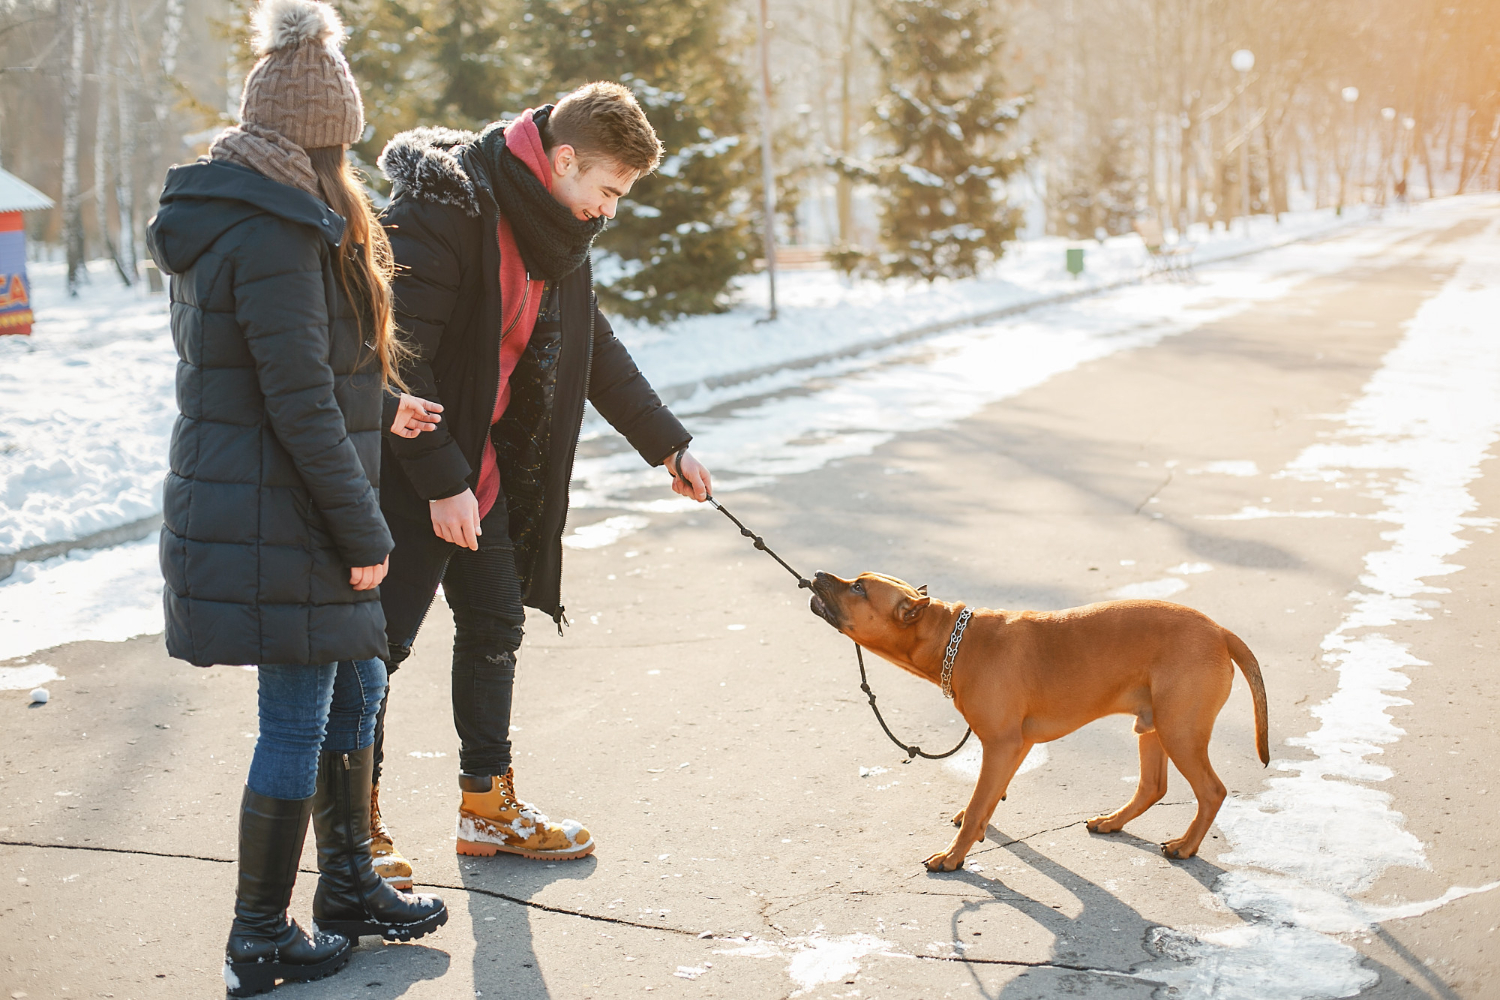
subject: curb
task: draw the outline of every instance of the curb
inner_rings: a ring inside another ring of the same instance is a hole
[[[828,352],[671,385],[658,390],[659,397],[668,404],[687,399],[702,389],[727,388],[783,371],[804,369],[919,340],[952,330],[996,321],[1037,309],[1063,304],[1127,287],[1142,284],[1156,275],[1147,273],[1078,289],[1042,296],[990,310],[937,321],[897,333],[852,344]],[[1193,262],[1195,266],[1206,266],[1239,259],[1313,239],[1321,238],[1340,229],[1371,220],[1367,217],[1359,219],[1342,219],[1322,229],[1282,241]]]
[[[162,515],[158,513],[136,521],[90,534],[81,538],[48,543],[8,553],[0,553],[0,581],[8,578],[19,563],[40,561],[78,550],[107,548],[127,542],[146,538],[162,524]]]

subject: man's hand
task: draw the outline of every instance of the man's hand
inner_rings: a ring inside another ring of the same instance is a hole
[[[354,590],[359,591],[371,590],[378,586],[386,576],[389,564],[389,555],[381,564],[369,566],[351,568],[350,583]]]
[[[433,430],[441,420],[440,414],[444,408],[441,404],[403,393],[399,396],[399,407],[395,418],[390,429],[393,434],[406,438],[414,438],[425,432]]]
[[[472,490],[466,489],[462,493],[445,499],[428,501],[434,533],[440,538],[453,544],[477,551],[480,528],[480,518],[477,500]]]
[[[672,488],[677,494],[703,502],[712,494],[711,477],[709,471],[685,449],[667,456],[663,464],[672,476]]]

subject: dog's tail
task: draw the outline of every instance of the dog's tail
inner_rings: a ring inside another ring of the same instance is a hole
[[[1255,721],[1257,750],[1263,765],[1268,765],[1270,758],[1268,740],[1268,716],[1267,701],[1261,671],[1257,659],[1241,639],[1226,629],[1221,629],[1222,633],[1234,662],[1238,665],[1246,680],[1251,691]]]

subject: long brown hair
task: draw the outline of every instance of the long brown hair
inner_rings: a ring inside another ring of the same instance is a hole
[[[335,272],[340,285],[360,316],[361,327],[367,321],[373,322],[373,330],[366,340],[380,364],[384,383],[403,391],[407,388],[400,374],[400,365],[411,353],[397,337],[393,324],[391,282],[395,272],[395,262],[387,234],[377,219],[369,199],[346,156],[344,146],[320,146],[306,150],[328,205],[346,220],[346,227],[336,260]]]

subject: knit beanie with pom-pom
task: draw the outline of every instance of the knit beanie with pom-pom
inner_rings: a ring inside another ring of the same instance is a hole
[[[360,142],[365,127],[361,94],[341,49],[345,32],[338,14],[329,4],[312,0],[263,0],[253,14],[253,50],[260,58],[245,79],[240,114],[241,122],[272,130],[304,149]]]

